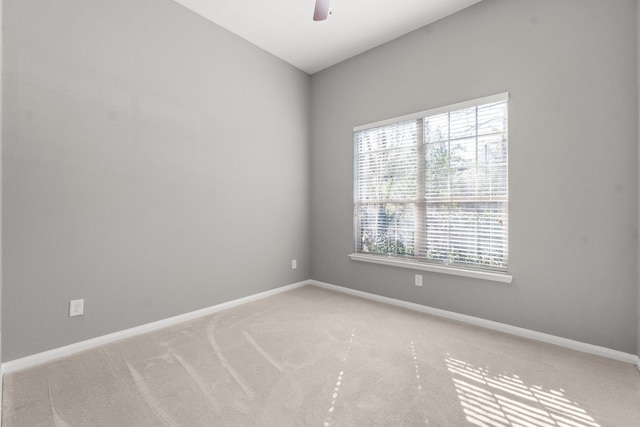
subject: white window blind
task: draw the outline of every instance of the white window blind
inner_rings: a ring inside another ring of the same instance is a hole
[[[356,253],[397,257],[405,260],[466,268],[507,272],[508,265],[508,160],[507,115],[508,93],[476,100],[354,128],[355,163],[354,186],[354,223]]]

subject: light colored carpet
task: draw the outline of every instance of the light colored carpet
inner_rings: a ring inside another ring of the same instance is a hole
[[[307,286],[145,335],[112,344],[40,366],[5,376],[3,423],[4,427],[27,426],[415,426],[421,425],[440,426],[484,425],[491,426],[640,426],[640,376],[634,366],[531,341],[310,286]]]

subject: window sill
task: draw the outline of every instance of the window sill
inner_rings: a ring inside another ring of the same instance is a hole
[[[511,283],[513,278],[511,274],[484,271],[463,269],[459,268],[427,264],[411,261],[400,260],[392,257],[388,257],[353,253],[348,255],[351,260],[385,265],[433,272],[461,276],[506,283]]]

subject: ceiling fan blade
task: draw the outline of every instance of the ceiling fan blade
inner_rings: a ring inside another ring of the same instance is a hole
[[[316,0],[315,9],[313,19],[315,21],[321,21],[326,19],[328,15],[329,11],[330,0]]]

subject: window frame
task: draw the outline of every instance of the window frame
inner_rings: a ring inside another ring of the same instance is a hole
[[[506,270],[492,269],[487,269],[473,265],[455,264],[442,263],[424,258],[413,258],[409,256],[402,256],[386,254],[378,254],[366,252],[359,252],[361,237],[358,210],[358,190],[356,186],[358,182],[357,155],[357,147],[355,141],[356,133],[365,130],[387,126],[403,122],[425,119],[424,118],[494,103],[507,102],[507,118],[508,110],[509,92],[498,94],[409,114],[359,126],[353,127],[354,143],[354,166],[353,189],[354,193],[353,222],[353,242],[354,252],[349,255],[351,260],[435,272],[508,283],[512,282],[512,276],[508,271],[508,262]],[[506,209],[507,221],[509,216],[508,175],[508,136],[507,139],[507,163],[506,178],[507,182]],[[420,147],[424,142],[417,144],[416,156],[420,158],[424,157],[423,151]],[[508,255],[509,251],[509,234],[507,225],[506,236],[504,242]],[[426,221],[426,217],[414,221]],[[422,202],[413,202],[416,207]],[[508,134],[508,123],[505,132]],[[416,176],[421,176],[419,171]],[[419,178],[417,182],[423,182]]]

